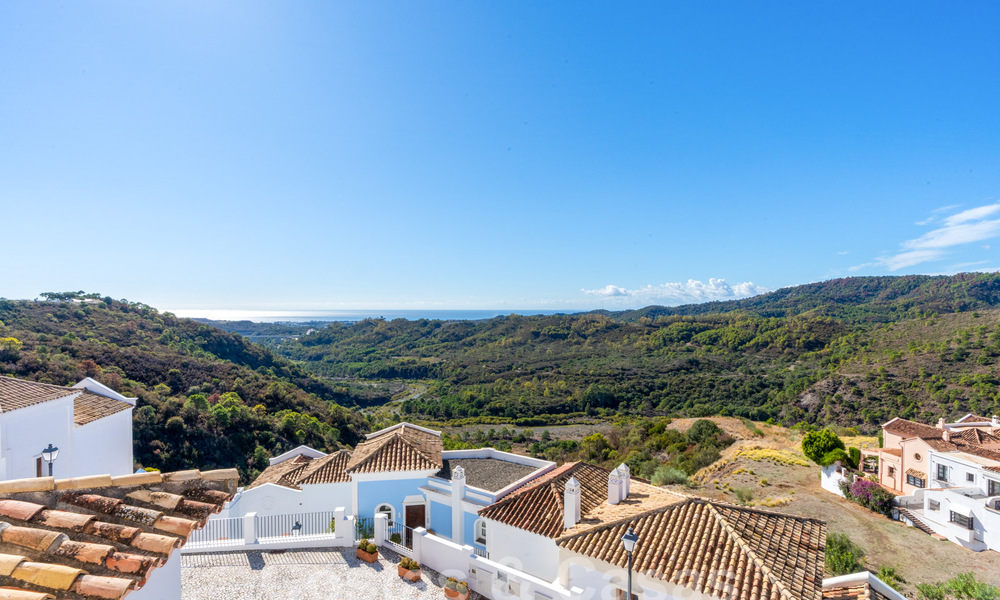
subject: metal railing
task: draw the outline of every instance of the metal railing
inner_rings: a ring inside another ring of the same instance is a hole
[[[335,513],[331,511],[322,511],[322,512],[260,516],[256,516],[256,532],[259,539],[293,536],[300,536],[333,534],[335,529]]]
[[[187,541],[187,545],[191,547],[208,546],[240,545],[244,543],[244,520],[241,516],[237,518],[231,518],[209,519],[201,529],[193,531]]]
[[[374,537],[374,519],[371,517],[364,518],[358,516],[355,520],[355,542],[364,539],[372,540]]]
[[[476,546],[473,546],[474,553],[478,556],[485,559],[489,559],[489,554],[486,549],[480,548]]]
[[[413,532],[412,528],[406,527],[401,521],[397,521],[388,525],[386,533],[386,544],[398,552],[406,556],[412,556],[412,540]]]

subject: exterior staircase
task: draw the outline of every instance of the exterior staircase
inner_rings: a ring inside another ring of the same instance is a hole
[[[915,514],[907,509],[902,507],[898,507],[897,510],[902,520],[906,521],[911,526],[937,539],[945,539],[944,537],[934,531]]]

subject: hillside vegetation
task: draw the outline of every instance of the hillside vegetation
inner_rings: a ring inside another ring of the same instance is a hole
[[[267,458],[301,444],[332,450],[357,441],[368,425],[359,415],[341,404],[354,405],[346,389],[322,382],[297,365],[236,335],[136,303],[72,295],[60,301],[37,302],[0,300],[0,374],[67,386],[89,376],[128,396],[138,397],[134,426],[135,458],[142,466],[167,470],[237,466],[249,478],[267,465]]]
[[[462,423],[556,424],[584,416],[606,418],[613,415],[734,416],[785,423],[826,422],[872,427],[903,409],[909,416],[927,420],[971,411],[1000,412],[996,382],[987,375],[1000,356],[1000,347],[993,338],[998,318],[992,308],[1000,302],[1000,277],[996,274],[963,274],[950,277],[913,276],[849,278],[795,287],[748,299],[671,308],[651,307],[636,311],[546,316],[507,316],[483,321],[367,320],[354,324],[332,324],[318,332],[284,340],[277,350],[319,376],[358,379],[417,379],[430,381],[428,393],[401,404],[403,417]],[[909,327],[926,328],[918,348],[887,341],[904,339]],[[979,313],[974,332],[963,317]],[[904,365],[922,363],[925,374]]]

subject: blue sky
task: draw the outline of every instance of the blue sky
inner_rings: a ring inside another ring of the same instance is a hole
[[[0,218],[7,254],[0,296],[23,299],[45,291],[84,289],[174,310],[206,308],[615,308],[724,298],[834,277],[1000,269],[1000,36],[1000,6],[990,2],[717,3],[497,2],[135,2],[53,3],[14,0],[0,4]]]

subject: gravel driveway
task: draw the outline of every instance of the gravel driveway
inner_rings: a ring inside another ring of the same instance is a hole
[[[444,578],[434,572],[424,568],[420,582],[409,583],[398,577],[397,568],[400,556],[381,547],[379,562],[371,565],[357,559],[354,548],[332,548],[274,552],[236,552],[186,555],[182,556],[182,600],[286,600],[375,598],[404,599],[443,599]]]

